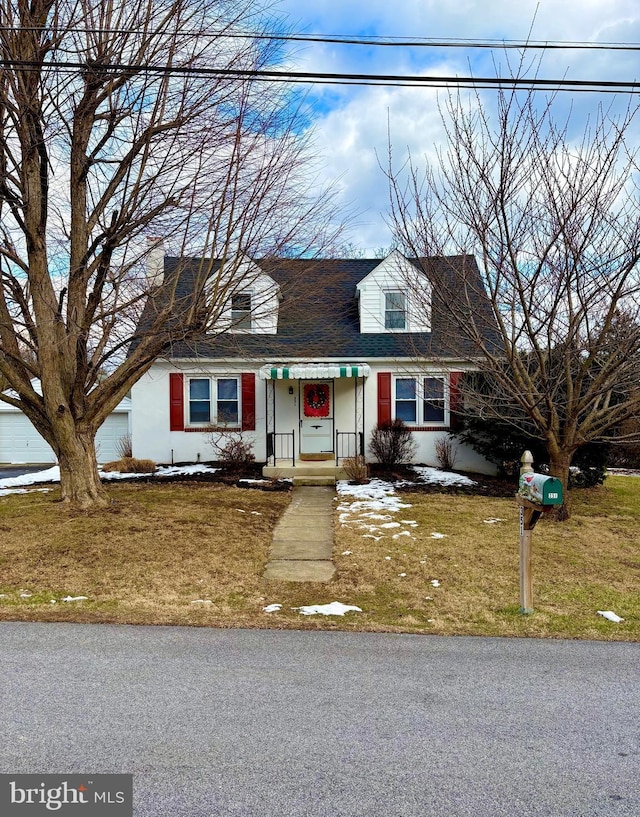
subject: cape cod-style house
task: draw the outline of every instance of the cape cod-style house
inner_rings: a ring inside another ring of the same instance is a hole
[[[375,424],[400,417],[412,430],[418,446],[414,462],[436,465],[435,441],[455,427],[459,399],[458,384],[462,372],[470,367],[471,349],[448,317],[445,301],[463,291],[462,280],[480,281],[473,256],[424,259],[418,264],[395,251],[385,259],[292,259],[244,260],[243,285],[230,291],[213,330],[189,342],[176,341],[168,358],[158,360],[132,389],[132,435],[134,456],[162,463],[216,460],[211,441],[233,432],[252,443],[256,461],[266,463],[265,474],[302,474],[312,467],[327,469],[339,465],[345,457],[363,453],[369,459],[368,443]],[[199,259],[163,257],[163,274],[177,276],[179,292],[187,293],[202,263]],[[491,472],[492,466],[467,447],[460,447],[455,467],[465,470]],[[446,295],[431,281],[446,282]]]

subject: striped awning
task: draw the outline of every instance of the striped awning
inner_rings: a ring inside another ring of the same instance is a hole
[[[268,364],[261,367],[259,374],[261,379],[268,380],[309,379],[307,380],[368,377],[371,369],[368,364],[351,364],[341,363],[337,364],[321,363],[305,363],[288,366],[284,365],[272,365]]]

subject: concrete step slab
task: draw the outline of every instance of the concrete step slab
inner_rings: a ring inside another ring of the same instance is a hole
[[[295,538],[306,539],[333,538],[333,527],[332,520],[318,516],[309,515],[306,519],[289,517],[280,520],[274,530],[273,538]]]
[[[270,556],[271,560],[331,560],[332,556],[332,542],[328,541],[317,542],[317,541],[311,542],[299,539],[297,540],[278,540],[274,539],[271,549]]]
[[[331,476],[293,476],[293,482],[294,486],[335,486],[336,478]]]
[[[275,560],[268,563],[264,575],[266,579],[293,582],[327,582],[331,580],[335,572],[335,568],[332,562],[328,560]]]

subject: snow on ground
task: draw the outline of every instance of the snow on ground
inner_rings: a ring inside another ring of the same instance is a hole
[[[412,537],[411,532],[403,526],[414,528],[417,524],[412,519],[400,522],[394,520],[392,515],[412,506],[401,501],[395,492],[394,485],[375,478],[366,485],[353,485],[346,481],[340,481],[336,484],[339,520],[342,525],[354,526],[362,532],[363,537],[374,538],[378,540],[393,530],[396,537],[401,534]]]
[[[344,616],[345,613],[351,611],[358,612],[362,612],[362,609],[353,605],[346,605],[342,603],[333,601],[332,603],[323,605],[310,605],[291,609],[296,609],[301,615],[313,615],[318,614],[325,615],[333,615]]]
[[[213,473],[220,469],[202,464],[194,464],[182,466],[160,466],[153,472],[137,474],[133,473],[111,472],[100,471],[101,478],[105,480],[116,480],[154,476],[158,477],[173,476],[186,476],[204,473]],[[38,483],[58,483],[60,479],[60,470],[58,465],[42,471],[30,473],[15,477],[0,479],[0,497],[12,493],[26,493],[25,486],[31,486]],[[40,491],[49,489],[36,489]]]
[[[602,611],[598,610],[597,613],[607,619],[615,623],[619,623],[625,620],[612,611]]]
[[[30,473],[15,477],[0,479],[0,489],[9,489],[13,488],[33,485],[37,483],[48,482],[60,482],[60,473],[58,465],[47,469],[42,471]]]
[[[331,603],[323,605],[310,605],[291,608],[293,610],[298,612],[302,615],[314,615],[318,614],[328,616],[328,615],[343,616],[349,611],[362,612],[362,609],[353,605],[346,605],[340,602],[335,601]],[[270,613],[279,612],[283,605],[279,603],[272,603],[262,608],[265,613]]]
[[[464,475],[447,471],[443,471],[437,468],[428,466],[412,466],[418,477],[417,483],[433,483],[443,485],[475,485],[475,481]],[[408,480],[397,483],[399,486],[406,485],[417,484]]]

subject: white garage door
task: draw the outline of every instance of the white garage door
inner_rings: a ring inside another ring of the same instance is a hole
[[[35,430],[32,424],[24,414],[2,412],[0,416],[0,462],[11,463],[54,463],[56,458],[52,450],[44,440]]]
[[[98,431],[96,437],[96,447],[98,462],[103,463],[118,459],[120,457],[116,446],[121,439],[129,434],[129,424],[128,413],[124,412],[112,413]]]
[[[9,463],[53,463],[57,460],[52,450],[44,440],[36,431],[26,416],[20,413],[2,413],[0,415],[0,462]],[[96,438],[96,448],[99,462],[105,462],[119,458],[116,448],[117,442],[129,433],[128,412],[118,412],[109,416],[98,432]]]

